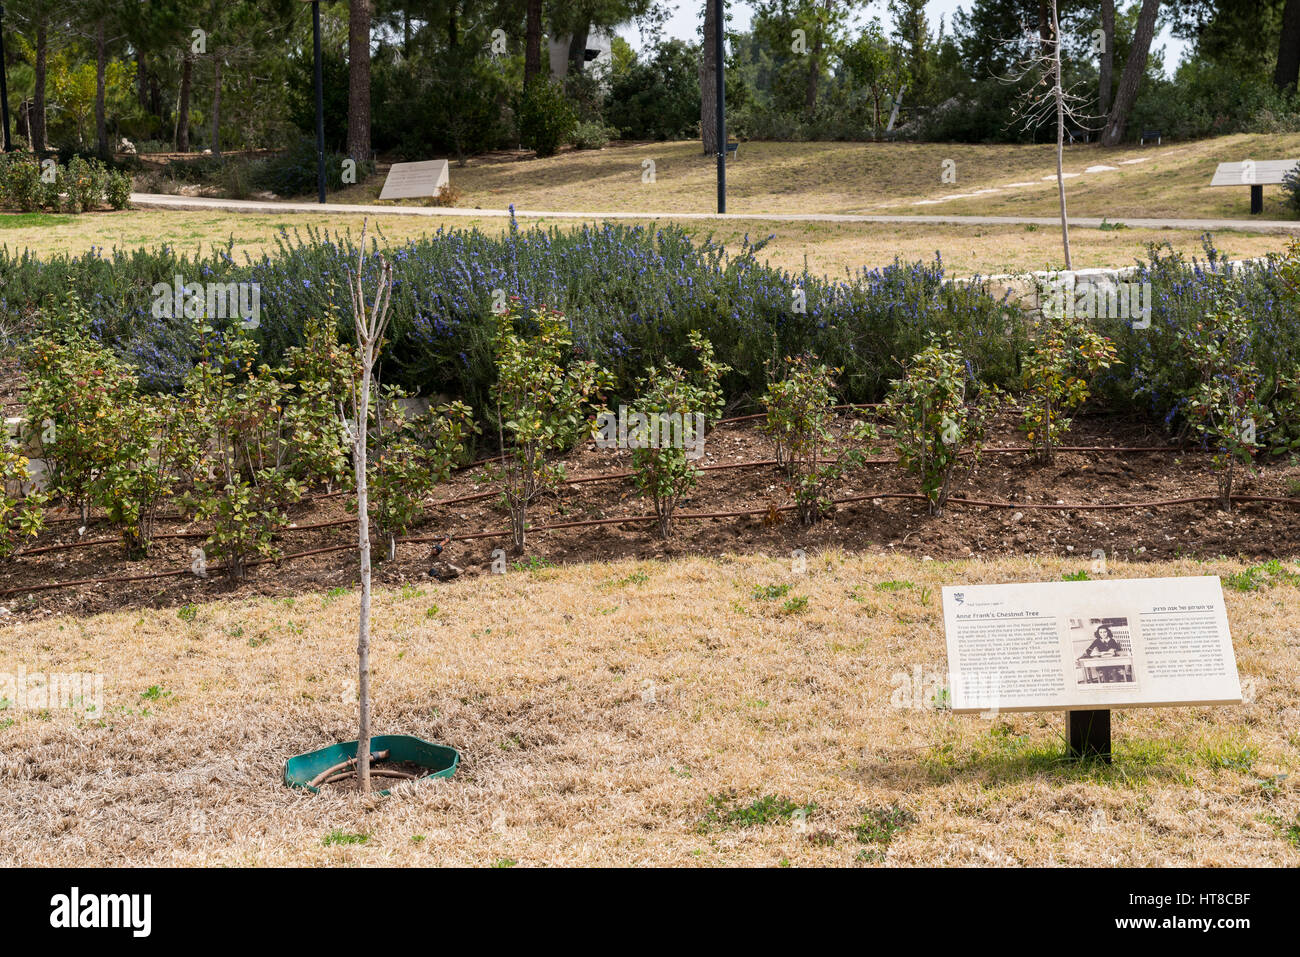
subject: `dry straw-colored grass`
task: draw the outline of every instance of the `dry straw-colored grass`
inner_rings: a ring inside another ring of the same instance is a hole
[[[757,556],[549,568],[378,593],[376,604],[376,729],[418,735],[460,748],[465,761],[454,779],[404,786],[388,797],[312,795],[282,786],[282,763],[293,754],[354,737],[355,592],[204,604],[188,622],[173,609],[130,611],[86,619],[59,617],[4,626],[0,671],[101,672],[106,680],[104,720],[81,721],[71,712],[0,711],[0,864],[417,864],[721,865],[986,864],[1300,865],[1296,768],[1300,731],[1296,586],[1283,579],[1252,593],[1227,593],[1239,664],[1254,699],[1244,706],[1117,712],[1118,761],[1110,768],[1063,763],[1061,714],[1006,715],[996,720],[890,706],[902,673],[946,669],[938,591],[942,583],[1056,579],[1080,565],[1050,558],[951,563],[837,553],[809,556],[807,575],[793,574],[789,560]],[[769,793],[815,809],[752,824],[724,818]],[[1110,568],[1119,576],[1229,573],[1240,564],[1183,562]],[[870,811],[902,817],[891,843],[859,827]],[[783,598],[758,598],[757,587],[791,584]],[[790,597],[807,597],[806,611],[781,611]]]
[[[769,213],[866,213],[1055,216],[1058,212],[1054,143],[1031,145],[930,143],[808,143],[746,142],[728,168],[728,212],[750,215]],[[715,204],[716,159],[702,154],[698,141],[614,145],[602,151],[570,152],[546,159],[503,163],[488,157],[450,171],[464,207],[576,211],[713,212]],[[1116,219],[1160,216],[1188,219],[1250,219],[1248,189],[1209,187],[1218,162],[1300,157],[1300,134],[1286,134],[1242,134],[1144,147],[1131,144],[1108,150],[1092,144],[1066,147],[1065,172],[1082,174],[1066,181],[1071,215]],[[1291,219],[1280,186],[1266,186],[1263,219]],[[349,200],[363,203],[378,194],[379,184],[371,182],[348,191]],[[999,192],[917,207],[915,202],[997,188]],[[655,162],[654,182],[642,181],[646,159]],[[957,181],[943,181],[944,162],[951,160]],[[1087,175],[1086,168],[1111,165],[1116,169]],[[1034,185],[1007,189],[1007,184],[1020,182]]]

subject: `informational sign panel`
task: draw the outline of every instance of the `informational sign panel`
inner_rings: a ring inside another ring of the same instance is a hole
[[[953,712],[1097,709],[1241,703],[1241,688],[1218,576],[943,587],[943,600]]]
[[[1286,173],[1296,168],[1300,161],[1293,159],[1288,160],[1266,160],[1219,163],[1210,183],[1212,187],[1227,186],[1281,184]]]
[[[390,170],[379,198],[380,200],[436,196],[449,182],[449,165],[447,159],[422,162],[394,164]]]

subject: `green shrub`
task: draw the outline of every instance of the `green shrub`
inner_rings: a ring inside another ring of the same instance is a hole
[[[354,347],[339,343],[334,320],[317,316],[308,320],[304,332],[304,345],[290,347],[278,372],[286,387],[283,411],[285,437],[288,444],[286,465],[293,477],[309,487],[323,483],[330,492],[337,486],[350,486],[353,480],[351,461],[352,447],[340,416],[340,402],[349,395],[359,376],[359,361]]]
[[[517,113],[521,146],[534,150],[539,157],[553,156],[562,144],[569,140],[577,123],[576,111],[558,83],[543,78],[533,80],[525,89],[520,98]]]
[[[25,496],[23,487],[30,479],[28,459],[17,447],[7,440],[0,440],[0,558],[9,557],[22,541],[38,534],[44,526],[42,506],[48,501],[43,493],[28,492]]]
[[[1282,184],[1282,188],[1287,200],[1287,205],[1294,211],[1300,213],[1300,164],[1284,173]]]
[[[94,478],[93,487],[95,500],[102,505],[109,520],[121,528],[127,557],[133,559],[147,557],[152,542],[157,515],[163,503],[177,494],[181,477],[194,467],[201,438],[175,403],[155,397],[131,394],[108,412],[106,430],[110,450],[105,462]]]
[[[45,191],[41,178],[41,167],[34,157],[17,154],[1,154],[0,159],[0,206],[25,212],[32,212],[41,209],[44,203]]]
[[[681,40],[673,39],[657,46],[653,58],[638,59],[612,77],[604,109],[604,122],[628,139],[656,140],[683,139],[698,135],[700,110],[699,50]],[[735,102],[728,97],[729,107]]]
[[[547,461],[548,452],[569,448],[581,436],[590,432],[588,413],[609,383],[608,373],[593,362],[575,359],[573,353],[572,334],[568,320],[558,311],[538,307],[526,312],[516,300],[497,320],[494,351],[499,376],[493,390],[501,444],[505,452],[503,466],[489,470],[491,478],[502,483],[502,499],[511,516],[513,545],[517,553],[525,548],[527,507],[537,496],[563,479],[563,465]]]
[[[45,166],[29,155],[8,154],[0,157],[0,207],[28,212],[44,209],[80,213],[97,209],[107,202],[119,208],[116,203],[119,196],[123,207],[129,199],[130,179],[123,174],[109,170],[101,161],[72,155],[66,165],[50,160],[51,166]],[[124,193],[121,184],[123,178],[126,184]]]
[[[369,460],[369,503],[377,531],[388,538],[388,557],[395,558],[396,540],[424,515],[424,501],[436,486],[449,478],[452,468],[464,453],[468,437],[473,433],[472,409],[460,402],[433,407],[416,416],[409,416],[398,400],[408,397],[401,390],[389,387],[372,405],[375,415],[370,448],[373,453]]]
[[[181,400],[185,420],[199,425],[207,439],[200,448],[193,476],[193,493],[186,498],[197,520],[209,522],[212,529],[203,547],[208,554],[226,559],[225,573],[232,581],[244,578],[250,560],[278,555],[272,536],[289,522],[284,506],[299,500],[303,487],[282,465],[286,447],[282,437],[282,410],[287,388],[266,366],[254,368],[255,344],[232,329],[219,338],[211,327],[201,328],[202,344],[201,361],[190,371]]]
[[[64,169],[67,174],[62,188],[66,194],[64,199],[66,212],[81,213],[95,209],[103,202],[108,176],[105,167],[96,161],[89,161],[79,156],[75,156]]]
[[[314,139],[302,136],[288,149],[273,156],[259,159],[248,165],[246,186],[251,190],[266,190],[283,197],[314,195],[318,189],[318,155]],[[347,157],[341,153],[327,152],[325,156],[326,191],[336,191],[343,188],[343,163]],[[369,163],[358,165],[357,177],[358,183],[372,170]]]
[[[1080,321],[1044,315],[1022,366],[1022,427],[1039,460],[1045,463],[1053,462],[1055,448],[1072,423],[1066,415],[1081,406],[1090,396],[1089,379],[1115,362],[1116,353],[1112,342]]]
[[[1225,511],[1229,511],[1237,467],[1249,467],[1269,425],[1269,412],[1257,399],[1262,377],[1254,363],[1245,358],[1250,337],[1249,324],[1244,315],[1224,298],[1206,316],[1204,322],[1186,333],[1182,339],[1186,363],[1197,377],[1194,386],[1184,394],[1187,416],[1192,429],[1211,449],[1221,505]]]
[[[631,408],[644,417],[645,424],[627,438],[632,450],[633,484],[642,495],[651,499],[658,522],[659,535],[665,539],[670,536],[673,514],[684,495],[697,484],[698,471],[693,462],[702,454],[705,431],[720,415],[725,402],[719,380],[730,368],[715,360],[713,345],[693,330],[688,341],[698,357],[699,371],[689,372],[668,361],[650,368],[640,384],[640,395]]]
[[[26,401],[27,441],[35,444],[47,466],[47,490],[53,498],[80,509],[83,523],[87,520],[93,501],[94,478],[112,461],[114,445],[112,434],[116,410],[126,403],[134,390],[134,378],[125,364],[106,347],[89,336],[89,316],[76,303],[65,327],[43,332],[19,353],[30,385]]]
[[[120,171],[109,172],[105,193],[106,200],[114,210],[121,210],[127,208],[130,204],[130,196],[133,188],[130,176]]]
[[[888,423],[883,432],[895,442],[901,466],[918,477],[931,514],[940,516],[953,489],[977,464],[989,424],[996,410],[999,393],[971,380],[963,355],[937,338],[911,361],[903,378],[895,381],[884,406]],[[966,458],[964,473],[958,468]]]
[[[780,377],[772,381],[761,400],[767,414],[760,428],[773,442],[778,462],[786,472],[801,522],[805,525],[814,525],[833,510],[833,487],[848,467],[861,464],[866,456],[862,450],[841,445],[830,428],[836,417],[834,371],[809,356],[796,356],[785,360]],[[869,423],[855,422],[845,437],[851,441],[875,443],[876,431]]]
[[[573,145],[580,150],[595,150],[602,149],[609,143],[609,134],[601,121],[584,121],[575,125],[571,138]]]

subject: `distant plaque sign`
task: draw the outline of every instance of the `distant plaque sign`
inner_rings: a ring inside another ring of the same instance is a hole
[[[442,188],[449,184],[449,165],[447,159],[422,162],[394,164],[390,170],[379,198],[382,200],[436,196]]]
[[[1059,710],[1099,713],[1111,708],[1240,704],[1242,694],[1219,577],[1174,578],[944,587],[943,594],[952,708],[956,712]]]

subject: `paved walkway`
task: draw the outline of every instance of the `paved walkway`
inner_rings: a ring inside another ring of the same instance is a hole
[[[647,220],[661,219],[682,220],[847,223],[989,225],[1020,225],[1059,226],[1059,219],[1050,217],[935,215],[799,214],[651,212],[592,212],[515,210],[518,219]],[[373,205],[236,200],[151,194],[132,194],[131,203],[141,208],[272,214],[295,213],[316,213],[385,216],[399,215],[438,218],[472,218],[509,217],[509,210]],[[1288,220],[1140,218],[1123,218],[1117,221],[1132,228],[1173,229],[1204,231],[1300,232],[1300,221]],[[1069,225],[1081,228],[1099,228],[1104,219],[1087,217],[1070,217]]]

